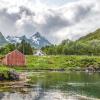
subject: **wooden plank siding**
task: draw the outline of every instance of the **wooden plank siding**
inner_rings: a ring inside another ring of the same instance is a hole
[[[15,50],[5,56],[2,60],[2,64],[12,66],[25,66],[25,62],[26,63],[24,54],[23,54],[17,50]]]

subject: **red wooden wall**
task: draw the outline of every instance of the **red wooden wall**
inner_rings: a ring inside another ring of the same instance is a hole
[[[15,66],[24,66],[25,64],[25,57],[22,53],[17,50],[14,50],[14,51],[8,54],[3,58],[2,63],[6,65]]]

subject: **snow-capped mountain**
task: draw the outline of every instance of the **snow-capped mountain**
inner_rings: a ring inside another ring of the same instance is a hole
[[[13,44],[18,43],[22,42],[21,41],[20,37],[15,37],[17,36],[13,37],[15,36],[7,36],[6,39],[9,43],[15,43]]]
[[[22,40],[26,40],[24,41],[29,42],[29,40],[25,35],[20,37],[14,36],[7,36],[6,39],[9,43],[14,43],[12,44],[21,43]]]
[[[42,36],[41,36],[39,32],[36,32],[35,34],[28,38],[24,35],[24,36],[19,37],[15,36],[16,37],[12,36],[7,36],[6,39],[9,43],[15,43],[13,44],[19,43],[23,40],[25,40],[25,41],[30,43],[32,47],[39,48],[41,48],[48,45],[52,45],[51,44],[47,39]]]
[[[30,43],[31,45],[37,47],[35,48],[40,48],[48,45],[52,45],[51,44],[47,39],[42,36],[41,36],[39,32],[35,33],[35,34],[31,36],[30,40],[31,42]]]

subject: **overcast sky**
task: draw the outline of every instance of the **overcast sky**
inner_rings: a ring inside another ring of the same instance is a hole
[[[100,0],[0,0],[0,30],[5,36],[9,35],[18,36],[25,35],[30,36],[36,32],[38,32],[37,31],[41,33],[41,35],[45,36],[50,42],[55,43],[59,43],[63,40],[68,38],[73,40],[77,39],[81,36],[83,36],[89,33],[90,32],[94,31],[99,28],[100,28]]]

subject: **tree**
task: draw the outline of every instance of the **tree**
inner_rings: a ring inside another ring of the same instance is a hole
[[[17,47],[19,51],[26,55],[30,55],[33,54],[33,49],[29,43],[28,44],[25,40],[21,40],[23,41],[19,44],[17,44]]]
[[[6,54],[16,49],[16,46],[13,44],[9,43],[3,47],[0,48],[0,54]]]

